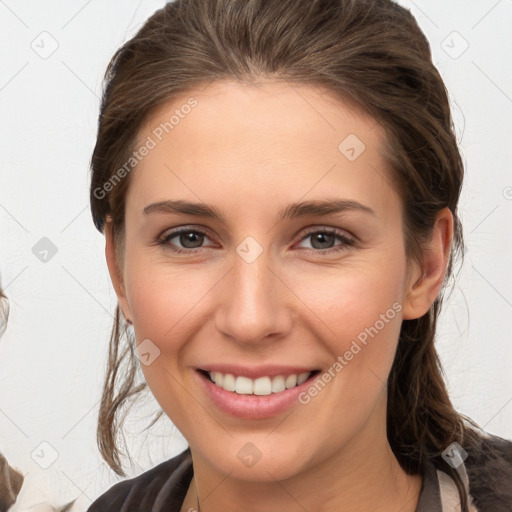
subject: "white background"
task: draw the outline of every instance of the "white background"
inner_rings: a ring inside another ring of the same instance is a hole
[[[34,479],[55,503],[79,496],[84,507],[117,479],[101,459],[96,446],[95,429],[108,342],[116,302],[104,259],[104,238],[94,229],[88,204],[89,162],[94,144],[103,73],[112,54],[164,2],[153,0],[26,1],[0,0],[0,248],[1,281],[10,300],[11,314],[7,330],[0,342],[0,449],[12,464]],[[512,66],[512,0],[401,1],[410,8],[431,43],[434,58],[452,99],[453,113],[466,167],[461,213],[468,248],[465,263],[443,315],[438,344],[454,405],[490,432],[512,438],[512,264]],[[184,439],[164,421],[153,435],[131,435],[136,461],[129,474],[136,474],[185,448]],[[43,264],[31,250],[43,236],[50,239],[58,252]],[[49,58],[41,58],[31,45],[41,52],[59,46]],[[42,469],[33,459],[44,465],[52,462],[48,469]],[[156,410],[156,404],[149,402],[148,411]]]

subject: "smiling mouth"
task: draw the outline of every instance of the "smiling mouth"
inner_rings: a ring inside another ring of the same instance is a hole
[[[262,396],[280,393],[285,390],[294,388],[313,378],[320,373],[320,370],[309,371],[298,374],[281,375],[273,376],[264,376],[254,379],[243,376],[238,376],[228,373],[223,373],[215,371],[208,371],[200,369],[199,372],[218,387],[230,392],[242,395],[253,395]]]

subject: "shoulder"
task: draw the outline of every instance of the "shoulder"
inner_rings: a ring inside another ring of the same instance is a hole
[[[117,483],[92,503],[86,512],[121,512],[137,510],[143,511],[164,510],[171,512],[173,505],[179,510],[189,485],[193,472],[190,449],[188,448],[175,457],[158,465],[136,477]]]
[[[483,431],[477,431],[478,435],[477,441],[467,448],[467,457],[465,461],[465,468],[468,476],[470,493],[478,510],[482,512],[510,512],[512,508],[512,441],[497,436],[491,435]]]

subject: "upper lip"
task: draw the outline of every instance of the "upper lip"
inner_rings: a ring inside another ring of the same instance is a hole
[[[265,376],[274,377],[280,375],[287,376],[293,374],[300,374],[306,372],[312,372],[319,369],[310,367],[300,366],[270,365],[260,366],[245,366],[233,364],[208,364],[197,369],[209,372],[219,372],[225,374],[231,374],[235,376],[242,376],[254,379]]]

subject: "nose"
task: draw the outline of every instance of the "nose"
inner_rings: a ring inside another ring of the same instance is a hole
[[[249,262],[238,254],[234,254],[234,262],[231,270],[222,281],[218,298],[218,306],[215,312],[215,325],[220,332],[240,343],[247,344],[261,344],[286,336],[292,326],[292,306],[291,299],[293,295],[288,288],[284,278],[271,267],[271,262],[266,250],[255,261]]]

